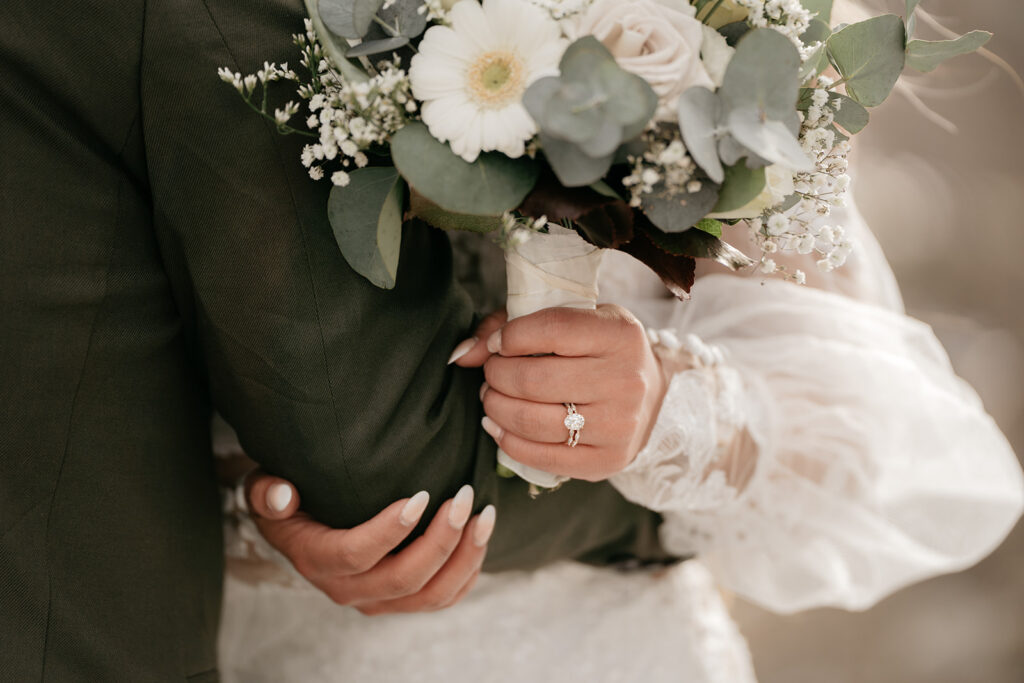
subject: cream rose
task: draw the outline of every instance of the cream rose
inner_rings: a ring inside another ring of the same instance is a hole
[[[701,49],[704,38],[701,22],[696,19],[694,7],[683,0],[596,0],[585,13],[573,21],[570,31],[573,38],[593,34],[608,48],[622,68],[644,78],[659,96],[658,119],[674,120],[677,100],[684,91],[695,85],[713,89],[714,84],[701,60]]]

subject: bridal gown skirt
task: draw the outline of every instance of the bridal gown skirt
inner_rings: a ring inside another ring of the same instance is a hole
[[[225,683],[443,682],[448,683],[560,682],[615,683],[747,683],[755,681],[746,644],[733,623],[707,570],[694,560],[657,573],[624,573],[566,562],[533,572],[514,572],[482,576],[476,588],[457,606],[435,613],[365,617],[352,608],[338,606],[307,585],[299,587],[268,583],[250,584],[228,575],[220,640],[221,671]]]

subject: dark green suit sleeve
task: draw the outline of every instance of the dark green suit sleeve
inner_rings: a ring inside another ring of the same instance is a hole
[[[494,444],[480,428],[479,373],[446,366],[450,350],[473,329],[471,301],[453,279],[451,249],[445,234],[418,224],[405,226],[397,288],[389,292],[375,287],[353,271],[340,255],[325,216],[329,183],[310,181],[298,160],[303,138],[278,136],[272,126],[252,113],[215,72],[222,65],[248,74],[265,61],[297,61],[290,34],[302,30],[304,11],[299,0],[159,0],[148,2],[141,76],[144,136],[158,238],[192,342],[205,361],[214,403],[238,432],[245,450],[268,470],[295,481],[308,511],[327,524],[348,527],[366,520],[395,500],[425,488],[432,494],[432,511],[466,482],[475,484],[479,504],[497,501],[500,521],[492,560],[496,566],[514,566],[594,551],[660,553],[652,540],[657,517],[625,502],[607,487],[577,484],[536,504],[528,500],[523,482],[499,482],[494,472]]]
[[[144,12],[142,2],[67,2],[52,0],[6,0],[0,4],[0,516],[0,682],[124,682],[215,681],[215,649],[223,563],[220,511],[209,448],[209,406],[200,373],[188,363],[180,321],[153,232],[143,145],[138,80]]]

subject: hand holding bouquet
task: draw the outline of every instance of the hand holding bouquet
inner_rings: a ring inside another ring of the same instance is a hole
[[[270,64],[251,77],[221,69],[221,77],[282,132],[312,136],[301,157],[313,179],[329,176],[334,185],[327,209],[337,243],[350,266],[379,287],[395,286],[403,224],[412,219],[441,229],[495,233],[508,252],[511,317],[553,306],[594,307],[600,249],[621,249],[648,265],[677,297],[686,298],[694,280],[695,258],[711,258],[735,270],[757,263],[722,239],[723,227],[745,221],[761,250],[760,269],[801,283],[806,275],[777,266],[772,256],[779,252],[816,253],[819,269],[840,267],[852,248],[840,226],[822,225],[822,217],[844,200],[849,137],[868,125],[869,109],[885,101],[906,66],[927,72],[949,57],[977,50],[991,36],[979,30],[949,41],[912,40],[917,0],[907,0],[904,17],[888,14],[832,29],[832,0],[370,0],[306,0],[309,13],[305,34],[294,37],[309,75],[297,90],[307,107],[305,129],[290,123],[301,107],[292,101],[270,114],[265,89],[274,80],[300,80],[294,70]]]

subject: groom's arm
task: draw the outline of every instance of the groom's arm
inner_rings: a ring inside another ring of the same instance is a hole
[[[598,559],[617,554],[659,555],[654,532],[657,516],[628,504],[606,485],[578,484],[532,503],[522,482],[499,481],[494,473],[494,444],[480,428],[479,373],[446,366],[451,349],[472,330],[472,305],[453,279],[450,247],[444,234],[417,224],[405,228],[397,287],[391,291],[379,290],[349,268],[340,254],[326,219],[327,183],[309,180],[297,159],[304,139],[280,137],[216,77],[220,65],[244,72],[256,71],[264,60],[297,61],[288,34],[302,29],[302,2],[181,0],[148,5],[141,75],[144,133],[157,232],[192,346],[205,363],[215,403],[236,429],[247,452],[267,469],[296,483],[311,514],[330,525],[348,527],[363,522],[397,499],[427,488],[436,502],[450,498],[464,482],[475,485],[479,506],[495,500],[501,521],[492,548],[492,566],[514,566],[595,553]]]

